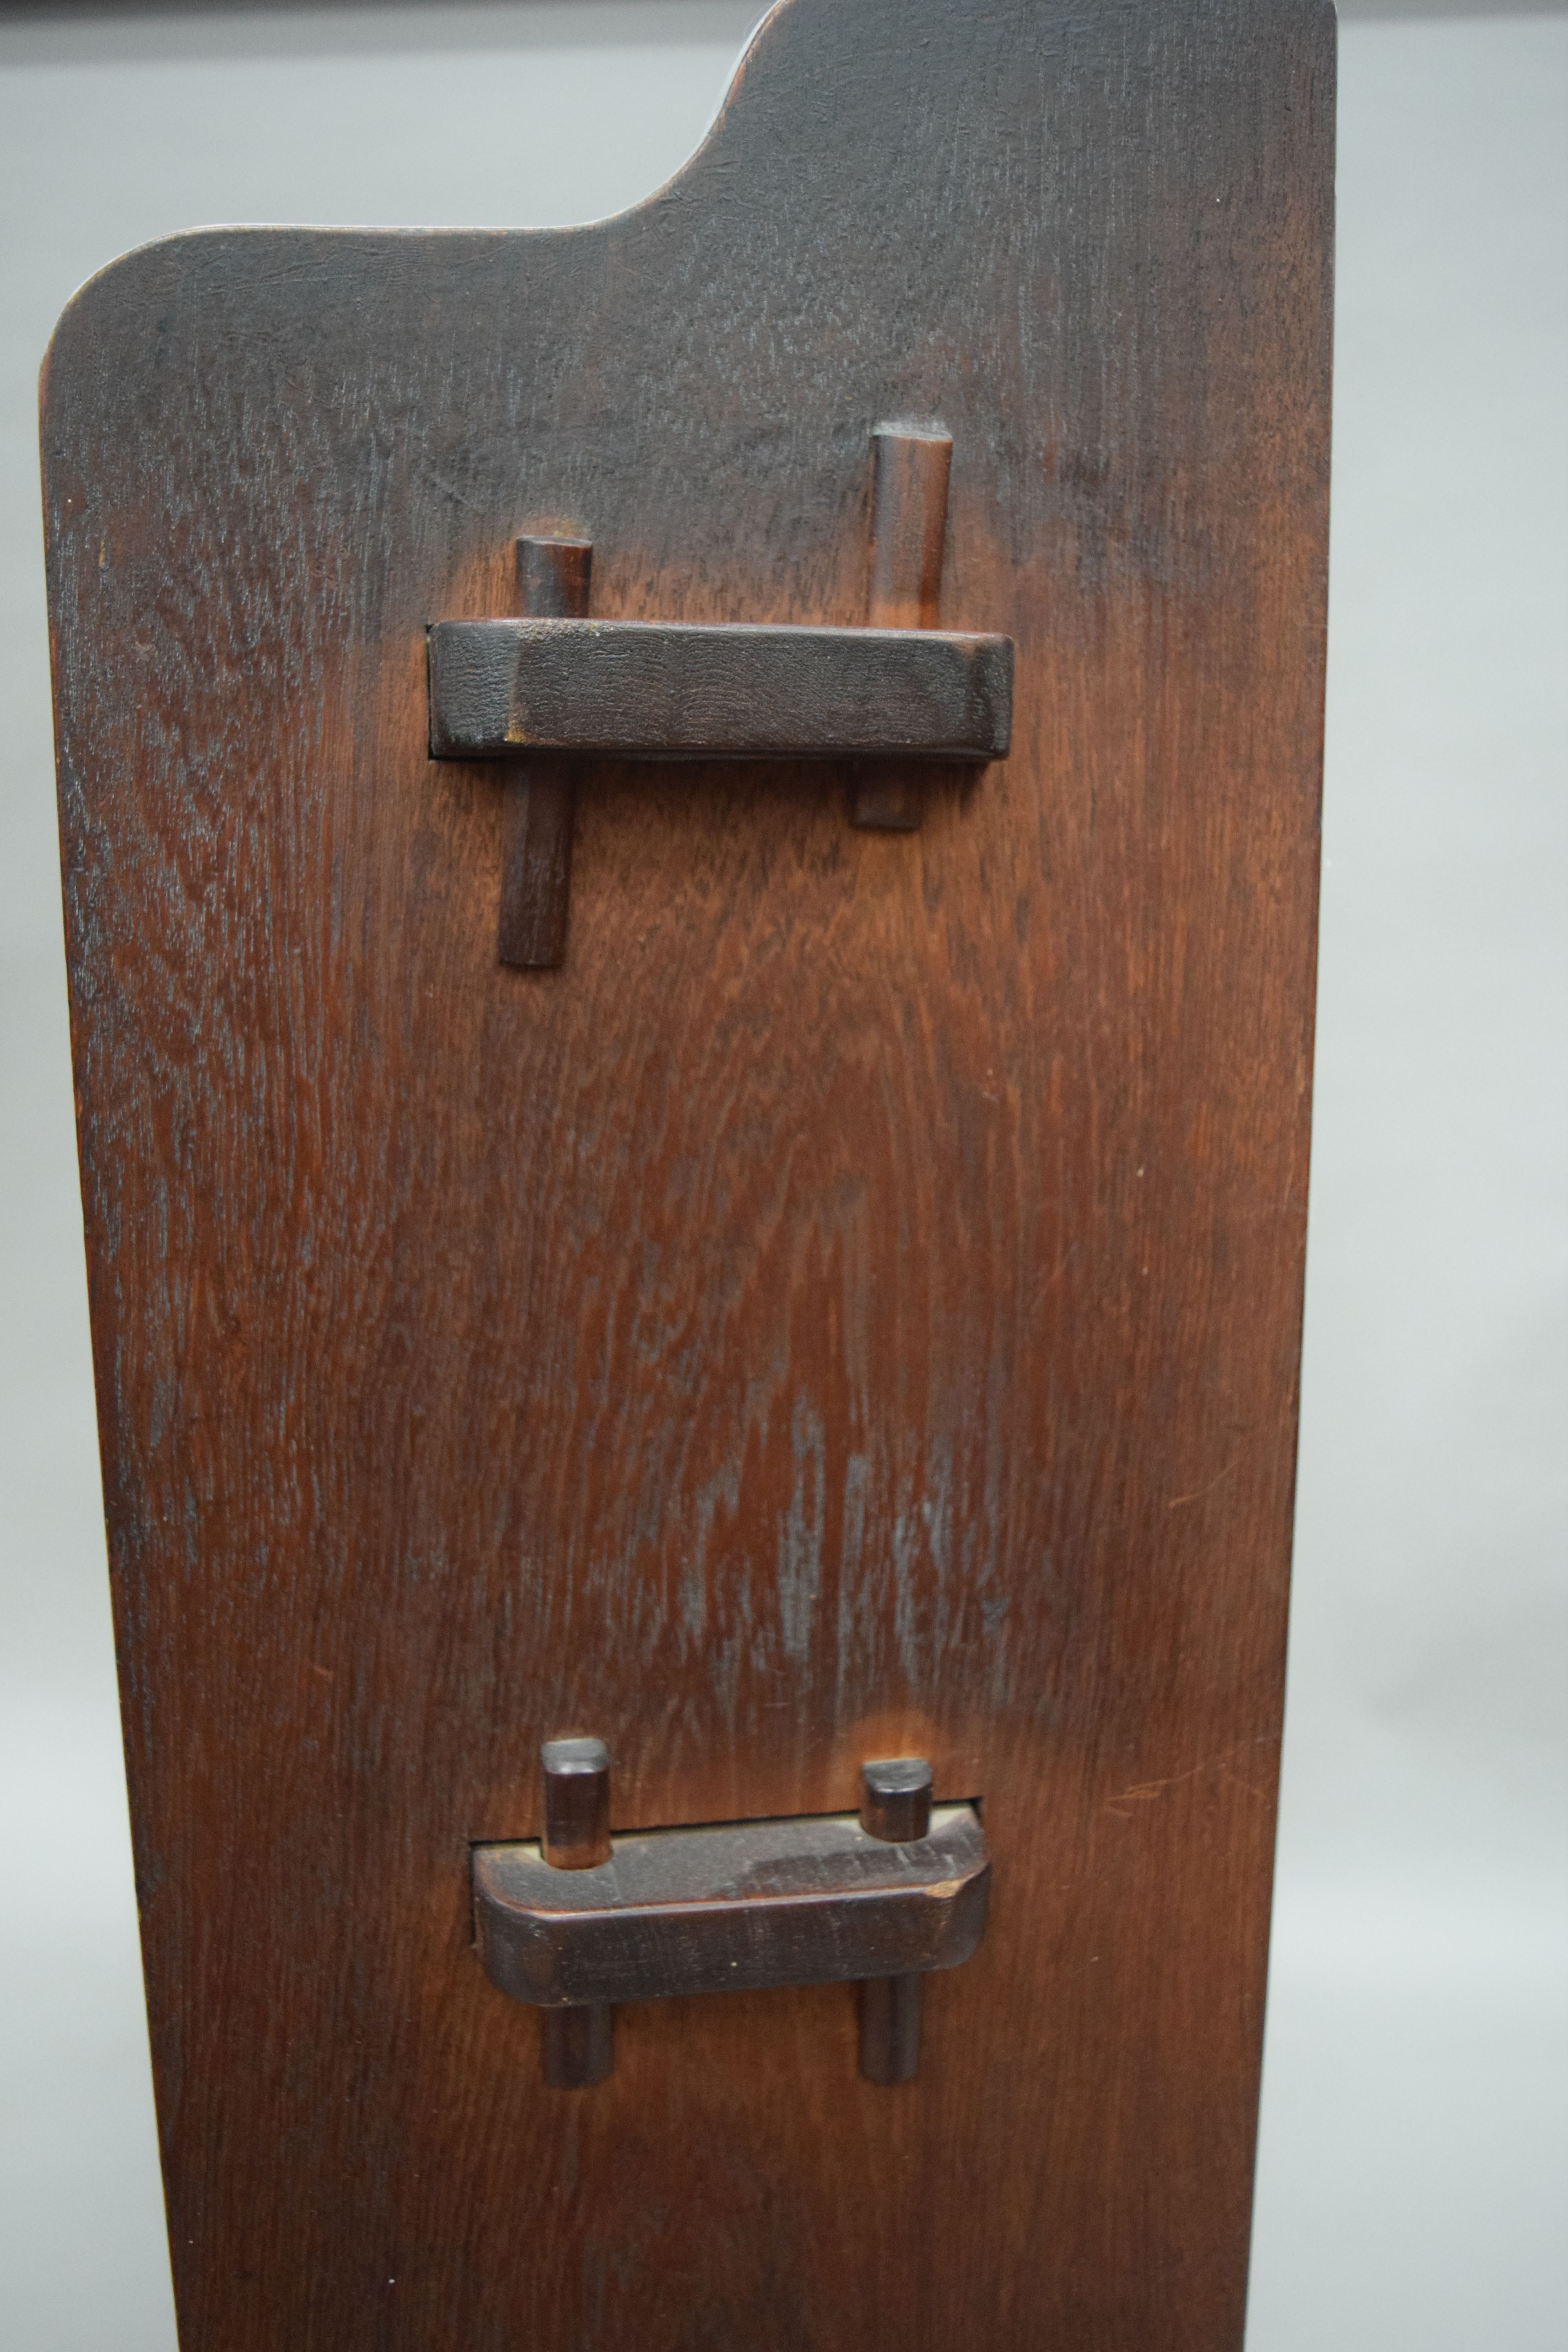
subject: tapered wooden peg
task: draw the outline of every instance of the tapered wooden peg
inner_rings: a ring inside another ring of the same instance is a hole
[[[594,1868],[610,1859],[609,1811],[609,1753],[604,1741],[591,1737],[545,1741],[540,1752],[545,1789],[544,1859],[557,1869]]]
[[[873,432],[872,548],[867,624],[873,628],[928,629],[938,626],[952,450],[952,438],[944,433],[887,424]],[[917,829],[921,820],[921,789],[908,761],[888,760],[857,766],[851,786],[851,822],[864,829],[903,831]]]
[[[858,2051],[860,2074],[869,2082],[888,2085],[910,2082],[919,2071],[924,1978],[917,1972],[863,1980],[858,1990]],[[906,1758],[877,1760],[862,1767],[861,1826],[868,1835],[885,1843],[908,1843],[926,1838],[930,1826],[932,1779],[930,1764],[923,1759]]]
[[[508,782],[498,948],[500,961],[523,968],[552,968],[563,962],[567,938],[575,791],[574,768],[557,757],[536,755],[512,767]],[[521,618],[583,618],[588,609],[593,552],[591,542],[564,538],[525,536],[517,541],[518,609]]]
[[[542,1851],[545,1861],[557,1869],[593,1869],[610,1860],[609,1810],[609,1753],[604,1741],[591,1737],[546,1741],[540,1749],[545,1797]],[[542,2074],[549,2087],[566,2089],[591,2087],[605,2079],[614,2068],[613,2012],[607,2004],[547,2008],[543,2014]]]

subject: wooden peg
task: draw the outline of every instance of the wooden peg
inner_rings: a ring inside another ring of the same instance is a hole
[[[858,1991],[858,2058],[863,2079],[889,2086],[912,2081],[918,2073],[921,2029],[923,1978],[919,1972],[865,1979]],[[868,1835],[885,1843],[910,1843],[925,1838],[930,1829],[932,1775],[924,1759],[906,1758],[869,1762],[862,1769],[861,1826]]]
[[[498,946],[500,961],[510,965],[535,969],[559,966],[563,961],[568,924],[575,787],[573,767],[558,759],[536,756],[511,768],[508,784]],[[565,538],[522,536],[517,541],[518,610],[523,618],[583,618],[589,604],[593,549],[590,542]]]
[[[546,1741],[540,1751],[545,1786],[544,1859],[555,1869],[595,1868],[610,1859],[609,1812],[609,1758],[606,1745],[598,1738],[582,1738]]]
[[[613,2010],[605,2003],[547,2009],[543,2012],[542,2074],[547,2086],[555,2089],[592,2088],[611,2074],[614,2065]]]
[[[862,1767],[861,1826],[868,1834],[886,1843],[907,1843],[924,1839],[929,1834],[932,1788],[931,1769],[924,1758],[900,1758],[870,1762]]]
[[[541,1748],[545,1800],[542,1857],[554,1868],[568,1870],[594,1869],[610,1859],[608,1749],[600,1738],[582,1738],[546,1741]],[[613,2013],[608,2004],[594,2003],[544,2010],[542,2055],[543,2080],[552,2089],[591,2088],[610,2074],[614,2062]]]
[[[877,427],[873,434],[872,545],[868,624],[872,628],[935,628],[939,620],[952,443],[948,435],[889,425]],[[899,831],[917,830],[921,820],[921,789],[907,762],[889,761],[860,764],[854,772],[851,792],[851,821],[861,828]]]

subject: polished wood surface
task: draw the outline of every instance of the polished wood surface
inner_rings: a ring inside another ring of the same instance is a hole
[[[1333,22],[1311,0],[792,0],[767,23],[700,156],[639,211],[561,234],[215,231],[143,249],[91,281],[61,320],[46,373],[43,434],[74,1048],[108,1524],[171,2245],[184,2352],[950,2351],[963,2346],[1215,2352],[1241,2341],[1280,1714],[1306,1194],[1326,547]],[[1011,758],[926,780],[918,835],[855,830],[834,766],[581,765],[566,960],[542,972],[497,961],[505,775],[427,758],[426,626],[509,613],[518,533],[593,541],[595,614],[664,621],[861,623],[868,605],[870,432],[891,418],[952,437],[940,622],[1016,640]],[[613,2074],[581,2094],[540,2081],[536,2019],[489,1983],[471,1942],[470,1846],[540,1834],[541,1739],[590,1732],[610,1746],[617,1830],[855,1809],[863,1759],[923,1755],[943,1796],[979,1801],[994,1869],[990,1931],[969,1964],[929,1981],[919,2079],[889,2090],[857,2079],[854,1997],[842,1986],[649,2002],[620,2012]]]

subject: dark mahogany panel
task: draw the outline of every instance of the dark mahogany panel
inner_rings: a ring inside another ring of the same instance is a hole
[[[1324,627],[1333,29],[1317,0],[791,0],[765,25],[701,153],[637,212],[566,233],[209,232],[144,249],[92,280],[63,318],[46,372],[43,432],[64,858],[88,1255],[127,1750],[174,2274],[185,2352],[952,2351],[972,2346],[1215,2352],[1241,2343],[1281,1696],[1305,1212]],[[519,533],[593,542],[593,612],[610,619],[859,625],[873,608],[870,436],[900,418],[951,449],[939,601],[929,499],[905,568],[915,620],[1016,641],[1011,757],[927,777],[918,833],[855,829],[835,764],[578,765],[569,938],[555,971],[497,960],[505,774],[428,758],[426,628],[513,613]],[[620,2013],[613,2074],[582,2093],[541,2082],[538,2017],[489,1984],[471,1943],[469,1846],[538,1835],[540,1739],[590,1731],[610,1746],[617,1831],[855,1810],[865,1758],[924,1756],[944,1797],[979,1801],[994,1867],[990,1930],[967,1965],[929,1979],[918,2080],[862,2083],[846,1987],[649,2002]]]

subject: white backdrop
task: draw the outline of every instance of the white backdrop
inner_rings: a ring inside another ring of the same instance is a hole
[[[1568,802],[1566,792],[1568,20],[1542,17],[1351,24],[1342,34],[1339,327],[1321,982],[1300,1484],[1284,1790],[1248,2352],[1556,2352],[1568,2338],[1568,1671],[1564,1433],[1568,1432]],[[679,166],[702,131],[756,9],[745,0],[573,0],[573,4],[0,26],[0,706],[7,714],[0,802],[0,2334],[18,2352],[170,2352],[174,2343],[134,1924],[100,1510],[65,1015],[34,419],[34,375],[56,314],[82,277],[141,240],[213,219],[536,225],[591,217],[637,200]]]

